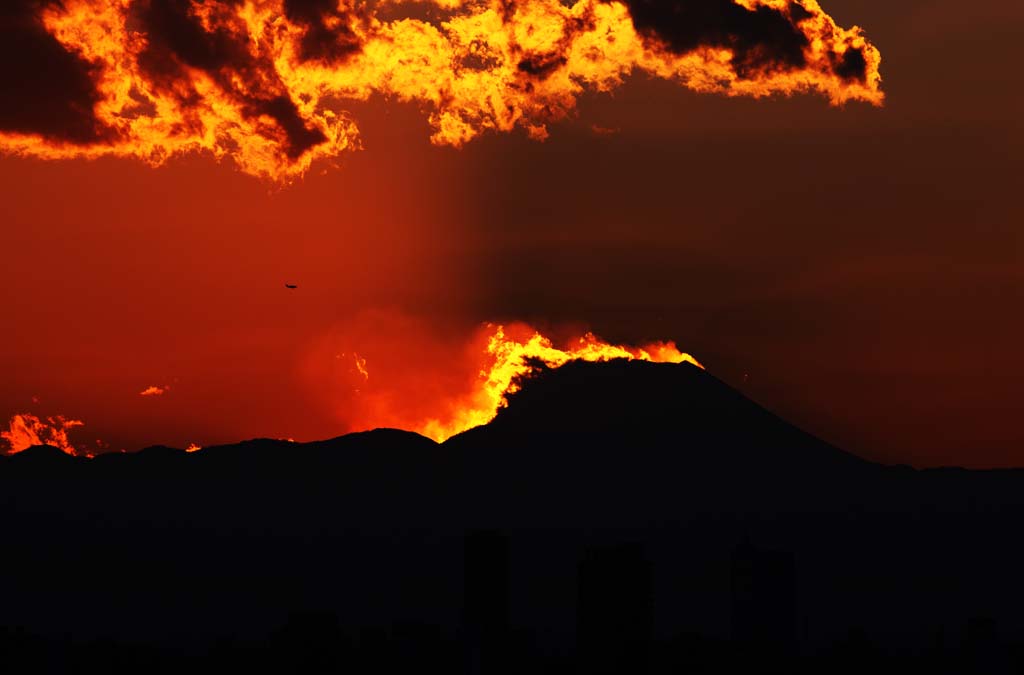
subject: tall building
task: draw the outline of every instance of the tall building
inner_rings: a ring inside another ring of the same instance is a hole
[[[271,636],[270,644],[272,648],[270,660],[281,672],[304,673],[316,673],[337,672],[351,655],[351,650],[348,641],[341,628],[338,616],[333,611],[319,610],[297,611],[290,614],[286,625]]]
[[[464,588],[463,639],[466,649],[466,671],[473,674],[490,675],[503,672],[503,668],[508,659],[509,605],[509,545],[507,537],[496,531],[477,531],[466,535],[464,543]]]
[[[798,644],[797,588],[795,559],[792,554],[755,548],[749,541],[744,541],[733,551],[731,564],[732,634],[735,645],[746,653],[760,658],[785,659],[796,655]]]
[[[579,567],[579,590],[577,612],[577,648],[580,672],[589,675],[640,675],[647,672],[653,619],[651,565],[647,560],[642,546],[633,544],[589,549]]]

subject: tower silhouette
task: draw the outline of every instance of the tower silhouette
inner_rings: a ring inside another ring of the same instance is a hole
[[[796,569],[794,556],[790,553],[763,550],[755,547],[745,539],[733,550],[731,564],[732,632],[733,642],[742,653],[764,665],[770,663],[780,664],[796,655],[798,644]]]
[[[338,617],[335,613],[330,611],[311,610],[291,612],[286,625],[275,633],[271,638],[272,651],[270,661],[280,670],[300,674],[311,674],[337,671],[350,655],[346,638],[342,632]]]
[[[504,672],[507,656],[509,621],[509,545],[507,537],[497,531],[485,530],[468,533],[464,542],[464,589],[463,640],[466,651],[466,672],[472,674],[491,675]]]
[[[652,572],[641,545],[629,544],[589,549],[579,567],[579,591],[577,613],[577,644],[580,672],[589,675],[633,675],[647,672],[653,618],[652,597]]]

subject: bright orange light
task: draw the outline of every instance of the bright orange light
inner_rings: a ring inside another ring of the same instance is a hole
[[[696,91],[757,97],[819,91],[836,106],[855,99],[881,105],[880,55],[858,28],[841,29],[814,0],[706,0],[727,18],[697,34],[691,43],[674,35],[678,28],[647,16],[656,3],[590,0],[424,0],[438,21],[402,16],[402,0],[361,3],[345,0],[311,9],[292,9],[284,0],[66,0],[23,9],[47,32],[34,38],[43,52],[49,39],[71,56],[62,73],[77,84],[76,98],[56,102],[54,110],[74,121],[61,126],[29,118],[0,131],[0,151],[46,158],[114,156],[134,157],[155,165],[175,155],[199,151],[233,159],[243,172],[283,181],[305,173],[314,161],[333,158],[360,147],[358,127],[346,110],[346,101],[363,101],[374,95],[415,103],[427,113],[434,144],[460,146],[484,132],[523,129],[532,138],[545,139],[549,123],[570,116],[583,90],[610,91],[635,71],[667,79]],[[46,61],[41,59],[39,78],[46,78]],[[696,21],[684,13],[670,21]],[[780,32],[789,43],[776,45]]]
[[[17,453],[34,446],[49,445],[60,449],[68,455],[92,457],[91,453],[79,450],[70,443],[68,433],[70,429],[84,425],[83,421],[66,418],[62,416],[54,416],[42,419],[35,415],[25,413],[14,415],[10,420],[7,431],[0,431],[0,438],[6,440],[9,446],[7,454]]]
[[[341,412],[352,430],[387,426],[415,431],[440,442],[458,433],[493,420],[507,403],[507,396],[519,390],[525,377],[535,372],[540,365],[555,369],[571,361],[601,362],[621,359],[674,364],[688,363],[702,368],[692,356],[679,350],[673,342],[657,342],[639,347],[608,344],[590,332],[571,340],[563,347],[555,346],[552,341],[524,324],[506,326],[486,325],[469,350],[452,349],[448,361],[425,356],[421,364],[423,372],[412,374],[398,364],[381,364],[383,381],[371,388],[375,366],[369,357],[360,364],[358,375],[347,378],[354,394]],[[446,378],[446,388],[425,395],[424,381],[435,378]],[[469,376],[463,379],[458,374],[464,372]]]

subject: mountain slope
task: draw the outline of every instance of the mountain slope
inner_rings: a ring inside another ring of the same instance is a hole
[[[1024,557],[1014,533],[1024,515],[1024,472],[919,471],[867,463],[794,428],[703,371],[693,366],[618,362],[572,363],[527,380],[493,422],[439,444],[406,431],[378,430],[312,443],[260,439],[194,452],[159,447],[85,461],[45,447],[0,459],[0,626],[24,625],[33,630],[178,644],[224,634],[257,636],[281,623],[292,609],[328,609],[348,624],[362,626],[412,619],[457,630],[462,603],[464,535],[472,530],[498,529],[510,537],[513,613],[522,624],[570,645],[575,624],[576,570],[583,551],[609,544],[639,542],[655,571],[655,624],[664,634],[687,626],[714,635],[728,635],[731,552],[741,540],[789,554],[797,563],[802,611],[820,635],[841,635],[853,625],[930,636],[935,622],[963,621],[977,612],[1009,621],[1024,602],[1024,588],[1016,582]]]

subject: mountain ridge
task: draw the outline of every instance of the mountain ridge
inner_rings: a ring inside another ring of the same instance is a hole
[[[257,635],[296,608],[328,608],[353,626],[412,619],[457,631],[466,534],[483,530],[506,533],[513,549],[511,595],[519,617],[560,644],[572,639],[577,565],[584,550],[636,541],[660,575],[654,623],[663,633],[694,625],[711,636],[728,634],[729,553],[742,541],[788,554],[798,566],[803,606],[824,644],[858,624],[929,640],[934,622],[960,620],[978,612],[1011,622],[1024,602],[1024,589],[1014,583],[1024,557],[1014,534],[1024,515],[1024,471],[919,470],[864,461],[797,429],[700,369],[684,365],[608,362],[570,363],[528,379],[491,424],[464,432],[442,444],[401,430],[376,430],[308,443],[260,439],[194,451],[158,447],[86,460],[39,447],[0,461],[1,592],[0,625],[160,641],[165,634],[210,639],[228,626],[238,634]],[[877,607],[899,608],[881,616]]]

